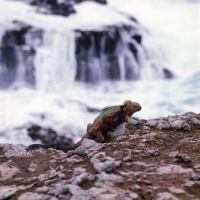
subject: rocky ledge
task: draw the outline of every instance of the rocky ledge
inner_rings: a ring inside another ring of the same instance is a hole
[[[141,120],[138,126],[132,126],[125,123],[119,126],[114,132],[110,133],[104,144],[97,143],[92,140],[85,139],[80,147],[76,150],[65,153],[53,149],[28,151],[24,145],[0,144],[0,199],[37,200],[89,200],[93,199],[98,200],[123,200],[136,199],[140,200],[144,199],[171,200],[196,200],[200,198],[200,114],[189,112],[182,115],[172,116],[148,120]]]

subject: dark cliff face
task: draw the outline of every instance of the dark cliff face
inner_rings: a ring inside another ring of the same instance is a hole
[[[117,27],[113,27],[109,30],[105,31],[98,31],[82,32],[80,31],[76,40],[76,55],[77,65],[76,80],[87,82],[94,82],[102,80],[118,80],[122,79],[122,70],[124,70],[124,75],[123,79],[128,80],[136,80],[140,78],[139,71],[135,65],[134,67],[133,61],[131,64],[129,56],[131,56],[133,60],[136,60],[139,66],[137,51],[137,47],[132,43],[127,43],[123,37],[123,32],[127,32],[125,30],[132,27],[123,27],[119,28]],[[141,45],[142,39],[141,35],[136,34],[132,36],[134,41]],[[122,58],[124,60],[119,60]]]
[[[141,78],[141,72],[143,67],[143,62],[141,62],[145,60],[140,60],[142,55],[143,59],[146,59],[145,62],[148,62],[148,57],[145,53],[145,49],[142,43],[143,34],[135,31],[133,27],[124,26],[120,27],[113,27],[109,29],[102,31],[89,31],[85,32],[81,31],[77,31],[76,46],[76,53],[77,68],[76,75],[75,79],[79,81],[88,82],[92,82],[94,83],[103,80],[137,80]],[[149,67],[155,72],[155,74],[159,71],[161,71],[160,75],[165,79],[170,79],[174,77],[174,74],[169,70],[156,65],[152,63]],[[126,39],[126,34],[130,37],[128,41]],[[140,50],[143,49],[143,52]]]
[[[93,1],[100,4],[105,4],[103,5],[107,4],[107,1],[105,0],[75,0],[76,3],[78,3],[86,1]]]
[[[28,84],[26,85],[32,86],[35,84],[34,69],[33,61],[35,53],[35,49],[32,47],[27,45],[26,43],[26,39],[25,37],[27,33],[32,27],[21,23],[16,22],[14,23],[16,28],[17,29],[11,30],[7,30],[2,39],[1,45],[0,58],[1,71],[0,74],[0,88],[5,88],[9,86],[16,81],[18,77],[20,77]]]
[[[94,82],[102,80],[100,79],[111,80],[120,80],[120,70],[119,55],[123,52],[124,48],[123,39],[120,34],[121,29],[117,28],[111,28],[114,30],[102,31],[78,32],[80,33],[76,40],[76,53],[77,67],[76,80],[87,82]],[[119,48],[121,44],[121,49]]]
[[[105,5],[107,4],[107,1],[105,0],[60,0],[62,1],[56,0],[22,0],[32,5],[37,7],[37,11],[41,13],[48,14],[60,15],[64,16],[68,16],[72,14],[76,13],[76,11],[74,8],[74,6],[75,4],[87,1],[93,1],[100,4]]]
[[[32,124],[27,129],[28,136],[33,140],[39,141],[46,145],[54,145],[65,146],[69,146],[73,144],[73,139],[67,137],[66,138],[67,132],[66,135],[58,135],[55,130],[54,130],[51,128],[42,128],[42,127],[38,125]]]

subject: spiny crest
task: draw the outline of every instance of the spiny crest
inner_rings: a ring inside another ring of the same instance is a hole
[[[94,121],[94,123],[100,120],[105,116],[111,113],[116,111],[116,110],[120,109],[120,106],[114,106],[110,107],[103,111]]]
[[[132,101],[130,100],[125,100],[123,104],[124,106],[128,104],[128,103],[132,103]]]

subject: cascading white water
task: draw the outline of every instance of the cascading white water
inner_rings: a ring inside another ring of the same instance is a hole
[[[32,26],[27,28],[27,33],[22,33],[21,37],[25,37],[25,44],[20,44],[19,48],[17,43],[11,44],[15,49],[20,48],[20,53],[12,54],[17,57],[18,62],[15,67],[17,73],[12,77],[21,85],[32,85],[36,88],[45,91],[57,91],[65,89],[76,80],[83,82],[90,82],[95,83],[104,80],[147,80],[162,79],[166,78],[164,68],[168,68],[167,63],[163,64],[163,60],[160,55],[160,52],[155,50],[156,43],[152,42],[146,42],[146,38],[151,38],[141,25],[135,21],[130,19],[125,15],[115,12],[111,9],[91,3],[87,2],[76,8],[80,13],[66,18],[57,17],[54,22],[54,18],[33,12],[27,12],[29,8],[26,6],[20,10],[16,10],[16,14],[11,14],[10,18],[22,20],[26,23],[18,25],[23,30],[23,26],[29,22]],[[89,28],[90,19],[86,18],[87,9],[97,10],[105,14],[112,14],[112,24],[109,19],[103,20],[101,17],[96,20],[93,28]],[[134,37],[135,34],[142,38],[142,42],[138,42]],[[24,48],[34,52],[24,55]],[[77,24],[77,20],[83,20],[82,24],[79,29]],[[76,45],[80,38],[79,50]],[[89,43],[87,45],[84,38],[85,36]],[[27,15],[33,20],[28,20],[26,16]],[[6,17],[8,13],[2,12]],[[55,23],[59,25],[55,29]],[[28,75],[33,78],[27,78]],[[171,72],[171,77],[166,77],[170,78],[173,76]],[[6,86],[10,86],[8,82]],[[41,18],[41,23],[38,22]],[[8,3],[3,1],[6,5]],[[100,25],[96,27],[99,22]]]
[[[13,86],[18,88],[20,87],[23,87],[25,83],[26,71],[26,67],[24,58],[23,53],[23,49],[19,47],[16,47],[17,56],[18,60],[17,70],[16,73],[16,77],[14,85],[16,86]]]
[[[48,91],[61,91],[66,88],[74,81],[75,71],[76,70],[75,65],[75,37],[74,32],[70,31],[65,33],[65,34],[57,32],[51,31],[45,31],[43,35],[43,40],[41,45],[37,47],[35,59],[34,63],[35,67],[36,84],[36,88],[41,90]]]
[[[170,70],[168,78],[165,73],[167,64],[163,65],[164,64],[158,65],[164,61],[161,59],[160,52],[154,52],[153,44],[149,45],[144,44],[137,40],[133,37],[144,37],[144,41],[146,36],[145,32],[141,30],[140,35],[136,35],[135,31],[133,35],[127,32],[125,28],[115,29],[107,30],[107,35],[103,31],[99,32],[87,32],[79,36],[77,40],[77,47],[76,51],[77,67],[76,80],[87,82],[95,82],[101,80],[154,80],[155,78],[159,79],[172,78],[173,76]]]

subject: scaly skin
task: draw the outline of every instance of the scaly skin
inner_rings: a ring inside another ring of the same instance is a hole
[[[136,120],[131,118],[132,114],[141,110],[141,107],[139,103],[130,101],[131,100],[126,100],[122,105],[114,106],[109,108],[104,111],[94,120],[93,124],[88,124],[87,131],[87,132],[80,141],[73,145],[69,146],[42,145],[38,144],[34,144],[29,146],[27,149],[32,150],[40,148],[53,148],[58,150],[62,150],[65,152],[70,151],[68,150],[73,150],[79,147],[84,139],[86,138],[88,139],[92,139],[97,142],[101,142],[100,143],[104,142],[105,138],[108,133],[108,132],[113,131],[116,127],[124,122],[128,122],[130,124],[134,125],[138,124],[138,120],[137,122]]]

